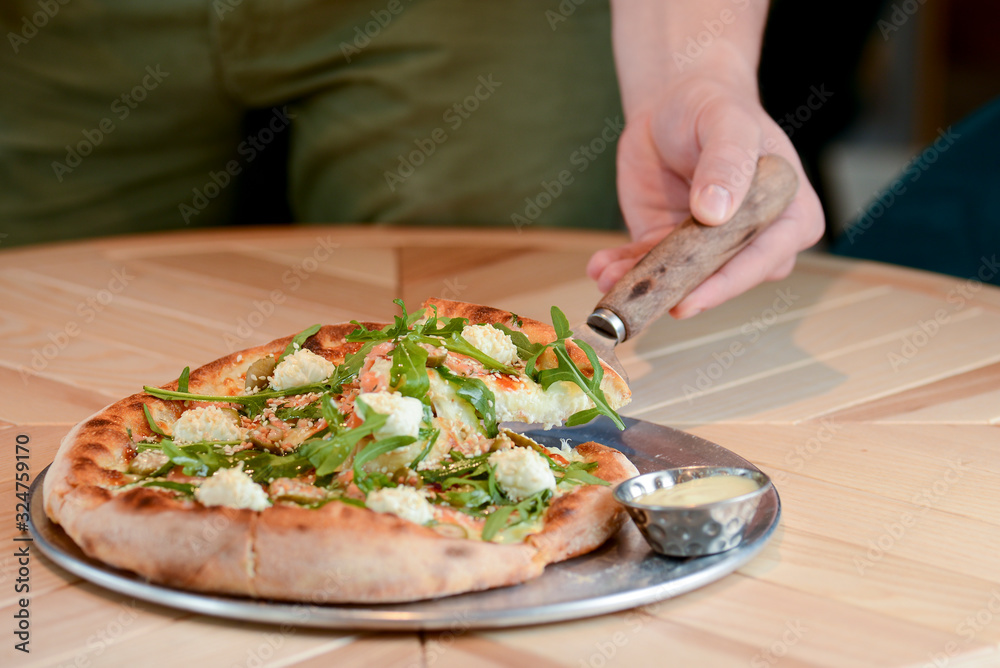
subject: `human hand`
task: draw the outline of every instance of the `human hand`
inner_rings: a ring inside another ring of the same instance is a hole
[[[788,137],[761,107],[754,86],[740,84],[693,75],[671,83],[629,118],[618,145],[618,188],[621,207],[633,241],[622,246],[597,252],[591,259],[586,271],[606,293],[640,258],[689,216],[707,225],[723,225],[736,212],[748,190],[760,154],[774,153],[786,158],[798,174],[799,188],[793,201],[772,225],[672,309],[673,317],[686,318],[716,306],[766,280],[778,280],[790,274],[798,252],[815,244],[825,231],[821,203],[804,174],[798,157]]]

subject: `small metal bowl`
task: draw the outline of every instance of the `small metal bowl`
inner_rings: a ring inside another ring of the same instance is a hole
[[[764,495],[772,486],[769,478],[763,472],[737,467],[693,466],[665,470],[644,474],[622,482],[614,490],[614,498],[623,504],[649,545],[657,552],[673,557],[695,557],[724,552],[740,545]],[[718,475],[732,475],[750,478],[758,484],[758,489],[739,496],[711,503],[687,506],[657,506],[635,502],[639,497],[689,480]]]

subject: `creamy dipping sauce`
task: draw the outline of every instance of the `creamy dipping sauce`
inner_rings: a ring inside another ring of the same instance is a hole
[[[640,496],[635,501],[640,504],[659,506],[692,506],[716,502],[746,494],[759,488],[758,483],[752,479],[740,476],[728,475],[720,475],[699,478],[690,480]]]

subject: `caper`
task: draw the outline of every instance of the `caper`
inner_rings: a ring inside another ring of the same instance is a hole
[[[267,388],[269,377],[273,375],[274,370],[277,364],[276,358],[272,356],[268,356],[257,360],[251,364],[246,373],[245,382],[245,390],[257,390]]]

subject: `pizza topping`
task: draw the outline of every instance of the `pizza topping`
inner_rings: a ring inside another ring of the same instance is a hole
[[[206,441],[240,441],[243,437],[243,433],[233,412],[213,405],[186,410],[174,424],[173,429],[173,440],[176,445],[183,445]]]
[[[510,336],[491,325],[476,324],[478,325],[466,325],[462,331],[462,337],[480,351],[504,365],[512,365],[519,360],[518,350],[512,341]]]
[[[313,503],[327,499],[326,491],[302,480],[286,477],[282,477],[272,481],[268,487],[268,492],[273,501],[289,501],[297,503]]]
[[[324,358],[309,350],[304,348],[291,353],[275,366],[270,382],[271,388],[275,390],[285,390],[296,387],[310,385],[324,381],[332,375],[336,369],[335,365]]]
[[[369,492],[365,500],[365,506],[376,512],[394,514],[402,518],[421,525],[426,524],[434,519],[434,514],[432,506],[420,492],[413,487],[405,486],[398,487],[387,487]]]
[[[151,475],[159,470],[169,463],[169,457],[159,450],[143,450],[134,457],[129,464],[129,471],[144,476]]]
[[[248,391],[255,391],[263,389],[267,387],[269,383],[269,379],[273,374],[278,362],[276,358],[271,354],[252,363],[245,374],[245,389]]]
[[[544,490],[555,490],[556,480],[547,461],[534,450],[521,447],[512,447],[494,452],[489,457],[488,462],[493,468],[496,479],[504,493],[513,501],[518,502]]]
[[[266,509],[271,505],[267,494],[261,486],[253,481],[250,476],[243,472],[242,463],[235,468],[220,469],[213,475],[205,480],[195,491],[195,499],[206,506],[222,506],[259,511]]]
[[[371,392],[359,394],[357,400],[361,401],[373,411],[388,417],[384,425],[373,432],[376,439],[382,439],[397,436],[408,436],[417,438],[423,418],[423,405],[418,399],[407,397],[395,392]]]

